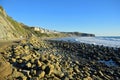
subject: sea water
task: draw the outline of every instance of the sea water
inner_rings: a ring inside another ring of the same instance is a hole
[[[110,47],[114,47],[119,48],[120,46],[120,36],[114,36],[116,37],[112,36],[107,37],[109,36],[98,36],[96,37],[73,37],[59,38],[57,40],[69,41],[72,42],[84,43],[97,45],[101,45]]]

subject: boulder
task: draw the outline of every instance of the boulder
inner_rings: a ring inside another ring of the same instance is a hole
[[[12,68],[9,62],[6,61],[2,55],[0,55],[0,80],[2,80],[6,77],[12,73]]]

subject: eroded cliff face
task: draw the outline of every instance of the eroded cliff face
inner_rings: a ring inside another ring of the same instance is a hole
[[[7,20],[7,16],[5,12],[1,6],[0,8],[0,38],[2,38],[13,37],[12,33],[11,35],[11,30],[15,30],[15,29],[11,23]]]
[[[26,37],[28,34],[27,30],[24,28],[22,24],[17,22],[17,21],[14,20],[6,14],[5,10],[1,7],[0,8],[0,38],[3,39],[13,39],[17,38]]]

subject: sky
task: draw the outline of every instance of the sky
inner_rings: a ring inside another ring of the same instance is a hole
[[[7,14],[17,21],[20,22],[21,22],[29,26],[35,26],[44,28],[52,30],[60,31],[65,32],[72,32],[74,31],[88,33],[92,33],[98,36],[120,36],[120,0],[0,0],[0,3],[7,13]]]

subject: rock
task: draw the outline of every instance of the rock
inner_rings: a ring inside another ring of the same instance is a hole
[[[104,75],[104,76],[106,80],[110,80],[111,78],[112,77],[108,75]]]
[[[32,54],[33,59],[34,58],[36,58],[38,57],[34,54]]]
[[[24,61],[21,59],[17,61],[19,62],[17,63],[22,63]]]
[[[73,76],[74,75],[70,74],[68,75],[69,79],[73,80]]]
[[[98,76],[93,75],[92,78],[93,76],[93,80],[104,80]]]
[[[54,66],[52,64],[48,64],[48,66],[46,66],[45,71],[45,73],[50,75],[54,70]]]
[[[104,75],[100,70],[99,72],[100,76],[104,76]]]
[[[50,69],[54,69],[54,65],[50,64],[48,64],[50,68]]]
[[[14,80],[27,80],[27,77],[23,76],[25,77],[21,76],[19,76]]]
[[[32,65],[29,61],[26,65],[29,69]]]
[[[30,75],[30,71],[28,70],[21,70],[21,72],[25,75],[29,76]]]
[[[22,51],[16,50],[14,54],[16,55],[14,56],[20,56],[21,52]]]
[[[40,60],[42,61],[46,60],[45,56],[43,55],[41,55]]]
[[[19,55],[14,58],[18,59],[20,58],[20,57]]]
[[[79,65],[79,62],[77,61],[74,62],[78,65]]]
[[[45,70],[46,66],[45,64],[41,66],[42,70]]]
[[[10,64],[3,58],[5,57],[2,57],[1,53],[0,56],[0,79],[5,80],[3,79],[12,73],[12,68]]]
[[[25,50],[25,54],[30,54],[30,50],[28,49],[29,50]]]
[[[49,66],[46,66],[45,71],[46,74],[50,74],[50,70],[51,71]]]
[[[29,80],[41,80],[37,77],[33,77]]]
[[[54,70],[54,73],[56,77],[62,78],[64,75],[65,74],[60,71]]]
[[[14,58],[12,58],[12,62],[16,62],[16,59]]]
[[[38,59],[37,62],[38,67],[41,67],[42,65],[42,64]]]
[[[27,61],[32,59],[31,55],[27,55],[27,56],[22,57],[22,59]]]
[[[37,77],[39,73],[36,71],[36,74],[33,73],[35,73],[34,69],[30,69],[30,73],[29,77],[31,77],[37,75]],[[38,69],[38,71],[39,71],[39,70]]]
[[[16,45],[18,46],[14,49],[17,50],[23,49],[23,46],[19,45]]]
[[[46,64],[48,64],[50,62],[47,60],[42,61]]]
[[[27,42],[26,38],[25,40],[24,38],[22,41],[21,39],[21,44],[26,44]]]
[[[39,74],[39,78],[43,78],[45,76],[45,72],[43,71]]]
[[[15,79],[17,80],[22,80],[24,79],[20,76]]]
[[[12,73],[11,76],[8,76],[8,80],[17,80],[15,79],[22,80],[27,80],[27,79],[26,75],[25,77],[23,73],[19,72],[18,72],[16,68],[14,68]]]
[[[83,78],[83,80],[94,80],[90,77],[85,77],[87,78]]]
[[[60,79],[59,78],[54,76],[53,80],[62,80]]]
[[[27,50],[29,49],[29,46],[27,45],[23,47]]]
[[[67,77],[65,77],[64,80],[69,80],[69,78]]]
[[[35,58],[31,58],[33,59],[30,59],[30,62],[34,64],[35,62]]]
[[[37,57],[40,57],[40,53],[36,51],[35,52]]]
[[[37,67],[36,64],[32,64],[31,68],[36,68]]]
[[[54,60],[55,58],[56,57],[52,54],[50,54],[49,58],[51,59],[49,60]]]
[[[73,68],[68,68],[68,73],[71,74],[73,73]]]
[[[89,74],[88,71],[85,71],[86,75],[89,76],[90,76],[90,72]]]
[[[27,80],[27,77],[23,77],[23,80]]]
[[[61,71],[61,66],[60,68],[58,61],[55,65],[55,69],[59,71]]]
[[[36,70],[35,70],[33,72],[36,76]]]
[[[76,66],[75,65],[74,70],[77,74],[78,73],[80,72],[79,69],[79,68],[80,67]]]

